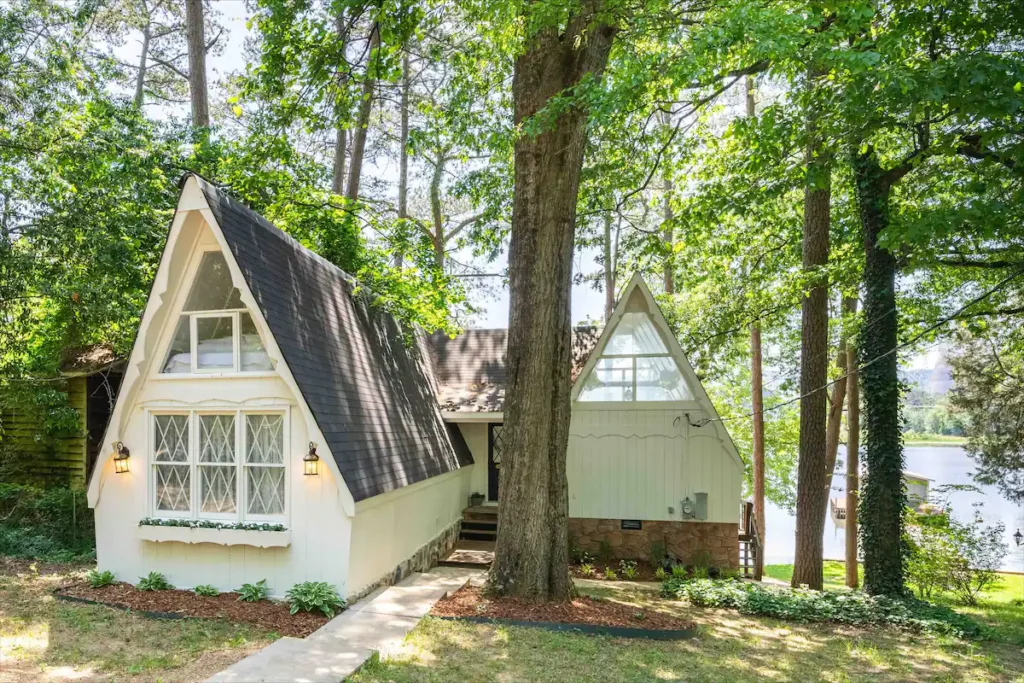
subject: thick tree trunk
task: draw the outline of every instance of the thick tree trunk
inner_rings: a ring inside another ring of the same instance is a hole
[[[830,493],[835,466],[837,459],[843,412],[848,386],[847,376],[848,362],[848,336],[844,328],[839,341],[839,348],[837,354],[837,365],[840,371],[840,376],[834,384],[827,420],[825,473],[826,479],[826,497]],[[844,312],[850,314],[856,314],[857,298],[844,297],[842,304]]]
[[[751,374],[753,449],[753,481],[754,513],[760,547],[756,557],[754,572],[754,579],[761,580],[763,576],[765,537],[765,458],[763,400],[763,367],[761,329],[759,321],[755,321],[751,327]],[[756,113],[753,76],[747,76],[745,80],[745,95],[746,115],[752,118]]]
[[[904,551],[902,539],[905,498],[902,481],[903,455],[900,425],[900,394],[897,359],[898,314],[895,294],[897,266],[895,256],[877,242],[887,226],[890,183],[873,150],[869,149],[865,154],[855,154],[853,161],[854,179],[865,249],[863,318],[871,323],[862,328],[858,346],[861,357],[861,382],[866,416],[866,467],[868,474],[861,493],[863,503],[860,517],[864,562],[864,588],[871,594],[899,595],[904,592]]]
[[[502,495],[496,551],[488,583],[491,592],[537,600],[568,600],[572,589],[568,560],[566,453],[570,412],[570,298],[576,205],[586,138],[586,111],[582,104],[564,111],[540,133],[517,138],[514,150],[514,193],[512,231],[509,253],[510,319],[508,346],[508,388],[505,409],[506,454],[502,463]],[[513,83],[514,121],[517,126],[545,107],[550,100],[589,75],[600,75],[606,64],[616,30],[594,19],[602,8],[599,0],[584,1],[562,35],[552,26],[528,36],[524,51],[515,61]]]
[[[374,23],[371,30],[366,69],[359,106],[355,130],[353,136],[351,156],[346,198],[353,202],[358,200],[360,181],[374,92],[376,87],[376,79],[370,75],[374,70],[373,61],[380,43],[379,24]]]
[[[806,585],[821,590],[823,583],[822,553],[827,495],[825,488],[826,434],[826,397],[828,334],[828,284],[826,276],[817,272],[825,267],[828,259],[830,219],[830,165],[822,156],[821,144],[813,141],[808,148],[808,176],[805,189],[803,253],[803,270],[813,273],[808,294],[802,304],[799,453],[797,493],[795,561],[792,586]]]
[[[204,28],[203,0],[185,0],[186,10],[186,31],[188,46],[190,94],[193,126],[200,128],[205,128],[210,126],[206,72],[206,46]]]
[[[751,379],[753,423],[753,494],[754,514],[760,546],[756,556],[754,571],[754,578],[760,581],[763,575],[765,536],[765,475],[763,381],[762,345],[760,324],[755,322],[751,327]]]
[[[613,262],[612,233],[612,213],[609,211],[604,214],[604,239],[603,243],[604,255],[605,322],[607,324],[613,312],[615,304],[615,266]]]
[[[409,121],[410,69],[409,54],[407,50],[403,55],[400,102],[399,171],[397,208],[398,218],[401,223],[408,218],[408,153]],[[394,267],[401,267],[404,257],[401,250],[396,249],[394,256]]]
[[[134,105],[136,109],[141,109],[144,103],[144,92],[145,80],[147,73],[149,47],[151,36],[151,22],[147,16],[145,27],[143,27],[143,36],[134,99]]]
[[[848,431],[846,471],[847,511],[845,547],[846,571],[846,586],[852,588],[857,588],[859,584],[858,569],[858,516],[859,472],[859,450],[860,424],[859,389],[856,348],[852,344],[847,348],[849,374],[848,375]]]

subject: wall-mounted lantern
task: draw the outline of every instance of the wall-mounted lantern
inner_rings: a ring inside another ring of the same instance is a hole
[[[1013,537],[1015,542],[1016,546],[1020,547],[1023,542],[1024,544],[1024,534],[1022,534],[1021,530],[1017,528],[1017,530]]]
[[[115,472],[119,474],[129,472],[129,465],[130,451],[120,440],[114,444],[114,453],[113,457],[115,469]]]
[[[310,441],[308,453],[303,458],[305,476],[306,475],[318,475],[318,467],[319,457],[316,451],[316,443]]]

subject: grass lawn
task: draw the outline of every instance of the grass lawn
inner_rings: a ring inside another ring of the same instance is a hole
[[[86,568],[62,566],[41,567],[39,572],[32,571],[28,562],[0,559],[0,683],[51,680],[155,681],[191,681],[202,680],[272,641],[276,636],[250,627],[212,620],[162,620],[146,618],[111,608],[58,602],[50,592],[73,575],[80,575]]]
[[[367,666],[351,680],[357,683],[471,681],[532,681],[560,683],[571,681],[837,681],[1024,681],[1024,658],[1020,647],[1004,643],[971,643],[883,629],[864,629],[816,624],[804,625],[744,616],[728,610],[704,610],[660,599],[656,592],[587,588],[584,593],[673,612],[697,622],[700,635],[692,640],[669,642],[630,640],[550,632],[531,629],[451,622],[427,617],[409,634],[402,650],[383,660]]]
[[[971,616],[992,628],[994,638],[1024,647],[1024,606],[1014,604],[1014,600],[1024,599],[1024,575],[1016,574],[1000,574],[998,582],[988,590],[981,594],[978,607],[964,606],[958,603],[951,594],[941,595],[932,599],[936,603],[946,605]],[[824,564],[824,582],[826,590],[845,587],[845,563],[826,560]],[[793,565],[769,565],[765,567],[765,575],[788,582],[792,578]],[[861,565],[859,571],[862,579],[864,573]]]
[[[904,441],[904,445],[909,446],[962,446],[967,443],[966,437],[948,435],[907,432],[903,435]]]

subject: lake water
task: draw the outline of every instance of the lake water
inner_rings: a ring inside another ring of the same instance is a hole
[[[1024,529],[1024,509],[1003,497],[995,487],[979,487],[983,493],[955,492],[949,495],[949,502],[957,518],[969,520],[973,517],[976,505],[986,523],[994,524],[1001,520],[1006,526],[1005,541],[1010,551],[1004,560],[1003,569],[1018,572],[1024,571],[1024,547],[1016,549],[1012,536],[1018,528]],[[971,484],[977,486],[971,477],[976,465],[961,447],[914,446],[905,448],[906,470],[932,478],[931,489],[946,484]],[[766,510],[766,564],[792,563],[794,554],[795,516],[787,510],[768,504]],[[845,530],[836,528],[829,514],[826,519],[824,542],[824,558],[829,559],[843,559],[845,555]],[[833,479],[832,497],[845,495],[845,477]]]

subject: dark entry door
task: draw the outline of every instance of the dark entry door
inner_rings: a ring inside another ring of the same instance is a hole
[[[497,501],[499,496],[499,473],[502,456],[503,444],[503,424],[489,424],[488,469],[488,499],[492,501]]]

